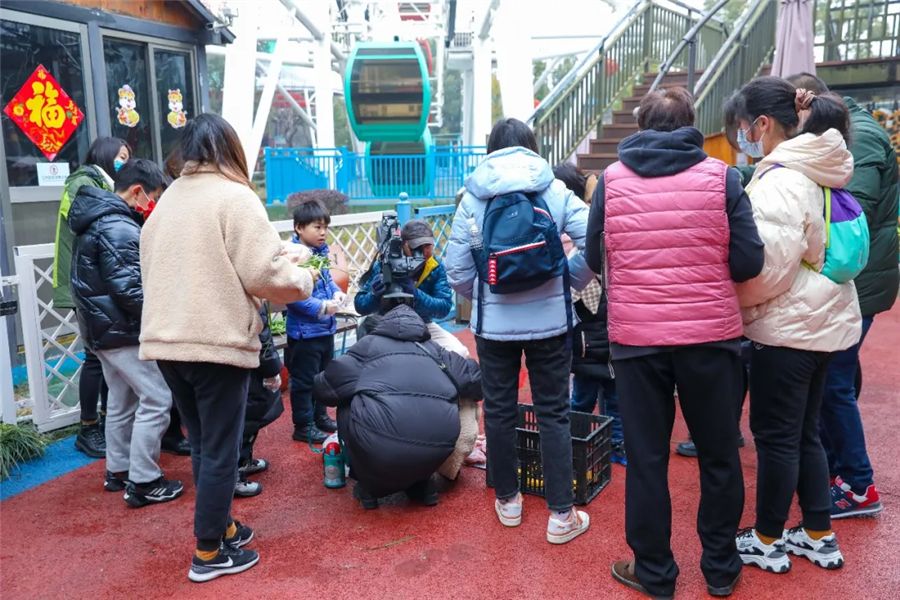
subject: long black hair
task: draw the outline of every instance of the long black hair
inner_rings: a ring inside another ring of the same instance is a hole
[[[587,177],[580,168],[568,162],[564,162],[553,167],[554,177],[564,183],[567,189],[571,190],[579,199],[586,200],[590,200],[585,198]]]
[[[489,138],[487,150],[488,154],[501,149],[512,147],[524,147],[538,154],[538,148],[536,140],[532,131],[524,122],[514,118],[506,118],[498,120],[494,125]]]
[[[788,138],[794,137],[798,133],[813,133],[819,135],[832,128],[837,129],[849,144],[849,114],[846,106],[839,96],[831,93],[814,96],[808,107],[810,113],[804,122],[802,129],[798,132],[800,125],[797,88],[785,79],[765,75],[746,84],[726,101],[724,111],[724,119],[726,128],[742,119],[752,124],[761,116],[770,117],[780,124]]]
[[[116,137],[98,137],[91,145],[86,156],[83,164],[88,165],[95,165],[101,168],[109,177],[114,178],[116,173],[115,164],[115,159],[122,147],[126,148],[130,158],[132,155],[132,150],[128,143],[124,140]]]

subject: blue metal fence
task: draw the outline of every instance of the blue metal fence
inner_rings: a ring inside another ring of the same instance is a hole
[[[430,154],[417,156],[403,155],[384,155],[367,157],[345,148],[331,149],[296,148],[265,148],[267,204],[283,203],[291,193],[311,189],[333,189],[349,195],[351,205],[376,205],[393,203],[400,193],[408,193],[413,204],[453,199],[467,177],[480,163],[486,153],[485,147],[436,146]]]

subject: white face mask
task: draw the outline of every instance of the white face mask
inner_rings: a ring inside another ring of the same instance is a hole
[[[764,157],[764,153],[762,139],[764,137],[765,133],[761,136],[759,141],[755,142],[748,141],[746,137],[747,133],[755,126],[759,119],[759,117],[745,130],[738,129],[737,133],[737,141],[741,151],[751,157],[756,159]]]

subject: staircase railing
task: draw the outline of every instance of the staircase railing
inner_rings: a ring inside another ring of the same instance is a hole
[[[613,108],[617,102],[627,95],[643,74],[669,57],[673,49],[700,18],[701,12],[694,8],[673,0],[639,0],[592,52],[578,65],[568,75],[538,107],[528,122],[533,128],[542,156],[552,164],[565,160],[585,137],[598,128],[605,114]],[[696,69],[703,69],[709,64],[727,37],[727,30],[720,20],[711,20],[704,26],[696,54]]]
[[[774,51],[779,3],[771,0],[757,0],[745,12],[742,19],[697,83],[695,94],[696,126],[706,135],[720,132],[723,126],[721,109],[725,99],[742,85],[758,76],[765,66],[771,63]]]
[[[900,0],[815,0],[813,9],[816,26],[816,35],[815,44],[817,61],[828,62],[896,57],[900,56]]]

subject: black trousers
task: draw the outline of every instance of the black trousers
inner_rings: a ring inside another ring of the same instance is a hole
[[[194,528],[198,549],[208,551],[218,549],[221,538],[232,521],[230,512],[238,473],[238,464],[251,370],[218,364],[159,361],[159,367],[171,390],[186,428],[192,452],[191,456],[194,481],[197,492],[195,505]]]
[[[108,397],[108,388],[105,381],[100,360],[95,354],[85,347],[84,352],[84,360],[79,379],[80,419],[84,422],[96,422],[98,418],[98,397],[100,401],[100,411],[104,414],[106,413]]]
[[[546,339],[529,341],[495,341],[476,336],[477,351],[482,371],[482,381],[484,396],[484,417],[488,459],[497,498],[503,500],[515,497],[519,492],[516,424],[518,412],[518,384],[522,358],[524,352],[532,393],[532,399],[541,438],[541,447],[547,506],[551,510],[563,512],[572,508],[574,500],[573,483],[573,464],[570,419],[569,377],[572,352],[566,348],[566,335]]]
[[[738,451],[738,432],[735,412],[742,386],[740,356],[725,349],[702,347],[686,347],[677,350],[625,360],[613,360],[625,438],[628,442],[628,467],[626,471],[626,538],[635,555],[635,572],[646,589],[656,595],[673,595],[679,570],[671,550],[671,504],[668,482],[670,441],[675,415],[674,389],[677,384],[682,412],[698,452],[701,497],[696,526],[703,548],[701,568],[708,583],[716,587],[730,584],[741,571],[742,563],[736,548],[735,537],[742,514],[744,498],[743,476]]]
[[[315,376],[324,370],[334,357],[334,335],[313,338],[288,339],[288,353],[286,360],[290,376],[290,396],[293,422],[295,427],[302,427],[321,418],[327,414],[325,407],[314,402],[312,396]]]
[[[833,354],[753,344],[750,374],[750,423],[758,454],[756,529],[765,536],[781,538],[794,494],[798,496],[804,526],[810,530],[825,531],[831,529],[830,514],[831,500],[828,462],[820,438],[819,417],[827,372]]]
[[[170,411],[170,423],[163,437],[166,439],[175,440],[180,440],[184,435],[182,431],[182,420],[178,411],[177,407],[174,402]]]

